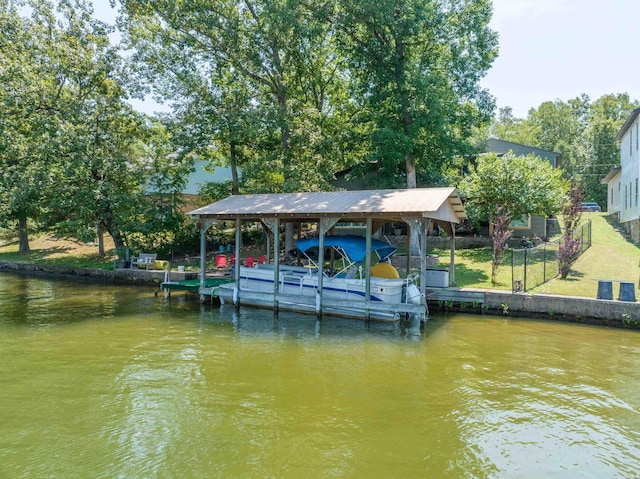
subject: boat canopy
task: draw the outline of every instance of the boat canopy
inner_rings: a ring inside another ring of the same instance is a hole
[[[355,263],[361,264],[364,260],[366,255],[366,237],[352,235],[338,236],[328,236],[324,237],[324,244],[325,248],[333,248],[347,255],[348,259]],[[371,239],[371,250],[378,255],[380,261],[384,261],[391,257],[397,249],[397,247],[381,240]],[[296,244],[297,248],[307,257],[318,257],[319,237],[310,238],[298,240]]]

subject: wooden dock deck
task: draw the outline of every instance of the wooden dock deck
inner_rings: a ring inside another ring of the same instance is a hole
[[[201,283],[200,279],[189,279],[191,280],[171,281],[166,281],[161,283],[160,288],[164,292],[165,296],[169,296],[172,291],[200,292],[201,287]],[[234,282],[233,278],[229,277],[206,277],[204,288],[212,292],[214,288],[222,284]]]
[[[427,288],[425,293],[427,302],[434,302],[445,301],[443,302],[452,301],[457,303],[478,304],[484,304],[486,301],[486,295],[484,291],[454,287],[449,287],[447,288]]]

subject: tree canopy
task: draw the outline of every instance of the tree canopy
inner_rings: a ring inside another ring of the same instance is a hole
[[[600,180],[614,167],[620,164],[619,147],[616,141],[617,134],[632,111],[639,106],[638,101],[631,101],[627,94],[605,95],[594,101],[584,94],[568,101],[557,100],[544,102],[537,108],[532,108],[525,119],[515,118],[509,108],[502,109],[492,128],[492,134],[500,139],[557,152],[561,154],[561,166],[567,178],[573,178],[581,185],[585,198],[605,206],[607,195],[606,186],[600,184]]]
[[[466,198],[466,205],[470,217],[477,219],[487,219],[492,223],[498,214],[513,219],[529,215],[537,215],[548,216],[559,212],[562,208],[566,192],[569,187],[568,181],[563,179],[561,170],[553,168],[550,163],[534,155],[516,156],[510,152],[501,157],[493,153],[480,155],[475,164],[471,164],[469,174],[464,178],[460,187],[463,194]]]

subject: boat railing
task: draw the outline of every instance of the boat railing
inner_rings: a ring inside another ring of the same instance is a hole
[[[280,276],[280,293],[284,293],[285,284],[287,281],[295,283],[297,280],[301,295],[303,292],[303,285],[305,276],[298,274],[284,274]]]

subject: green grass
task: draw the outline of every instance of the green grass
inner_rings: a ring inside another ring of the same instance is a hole
[[[18,242],[12,242],[0,246],[0,261],[33,264],[42,264],[71,267],[84,267],[106,269],[113,269],[113,257],[112,250],[107,251],[106,257],[98,257],[96,246],[89,246],[75,240],[64,238],[58,238],[44,236],[37,238],[30,239],[31,251],[25,254],[18,252]]]
[[[596,297],[598,283],[599,279],[626,281],[637,283],[640,275],[640,247],[626,239],[619,226],[614,224],[604,213],[584,213],[583,220],[592,220],[592,245],[575,263],[569,276],[565,280],[557,277],[542,285],[529,290],[530,293],[539,293],[574,296]],[[497,284],[491,284],[491,248],[468,250],[456,250],[456,258],[455,279],[458,286],[465,287],[507,290],[511,290],[511,279],[510,254],[505,255],[505,261],[499,271]],[[449,260],[449,251],[438,251],[442,264],[447,264]]]
[[[566,279],[556,278],[547,283],[536,288],[530,292],[562,295],[596,297],[598,283],[597,280],[617,280],[638,283],[640,271],[640,246],[626,239],[619,226],[614,224],[604,213],[585,213],[582,218],[592,220],[592,245],[578,260],[573,266],[571,273]]]

